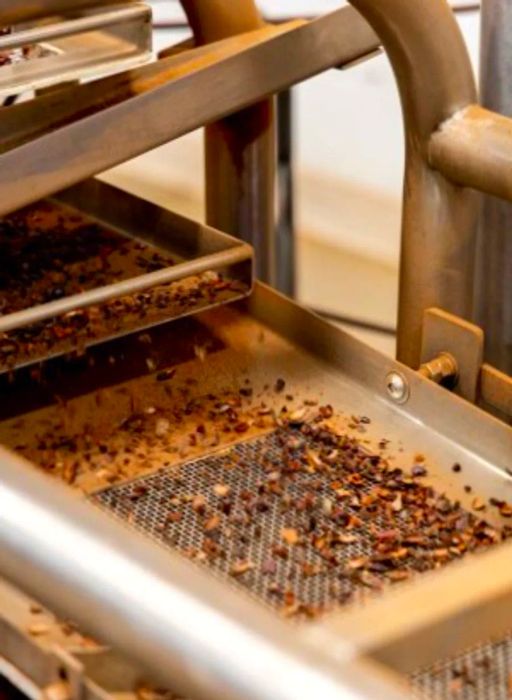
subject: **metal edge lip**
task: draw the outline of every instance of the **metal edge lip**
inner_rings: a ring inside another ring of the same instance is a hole
[[[351,639],[360,654],[378,660],[397,672],[406,674],[443,658],[448,658],[478,643],[510,633],[510,608],[512,600],[512,577],[510,563],[512,555],[512,545],[510,541],[485,552],[474,554],[443,569],[422,574],[419,578],[390,591],[384,596],[369,601],[363,608],[338,611],[324,618],[319,624],[329,629],[332,633]],[[485,575],[491,570],[492,576]]]
[[[136,293],[161,284],[173,282],[227,265],[231,265],[252,259],[248,247],[240,247],[210,255],[140,276],[59,300],[14,313],[0,318],[0,333],[7,332],[18,328],[90,306],[103,303],[117,297]]]
[[[11,95],[53,86],[61,82],[73,81],[78,79],[85,81],[111,76],[123,71],[135,69],[152,62],[153,55],[150,50],[135,50],[123,56],[113,54],[108,60],[101,63],[93,64],[77,61],[76,65],[70,63],[57,77],[54,73],[50,73],[46,76],[26,76],[22,80],[14,81],[8,86],[4,84],[0,88],[0,97],[7,97]],[[50,58],[65,57],[66,53],[53,45],[54,55]]]
[[[0,49],[7,50],[29,45],[39,46],[47,51],[47,55],[12,65],[3,66],[0,70],[0,96],[8,96],[52,86],[59,83],[103,78],[116,73],[137,68],[151,61],[153,57],[150,26],[152,14],[151,7],[143,2],[129,2],[125,1],[121,4],[96,8],[75,19],[70,19],[44,26],[31,27],[0,37]],[[75,54],[73,44],[69,46],[67,42],[75,40],[82,35],[87,38],[88,52]],[[108,35],[110,48],[105,44]]]
[[[244,292],[239,292],[228,300],[224,301],[209,303],[206,306],[194,307],[176,316],[172,316],[166,319],[159,320],[149,323],[142,323],[136,327],[117,332],[115,335],[110,333],[98,338],[87,342],[87,348],[93,348],[99,345],[126,337],[135,334],[143,332],[161,325],[213,310],[223,305],[232,304],[247,298],[252,292],[252,285]],[[47,354],[42,357],[31,358],[20,362],[16,364],[14,369],[18,370],[36,364],[34,363],[50,361],[66,355],[66,351],[55,351]],[[0,376],[9,370],[7,368],[0,368]]]
[[[249,311],[254,317],[304,350],[349,376],[353,381],[375,395],[377,399],[393,407],[397,412],[434,430],[442,436],[490,463],[503,474],[509,465],[512,452],[512,428],[482,409],[426,379],[410,368],[370,347],[328,321],[292,301],[264,284],[257,282],[253,293],[247,301]],[[396,370],[406,377],[410,387],[410,397],[406,404],[399,406],[388,397],[385,380],[387,373]],[[449,425],[445,418],[448,409],[454,419]],[[310,325],[310,332],[306,335],[302,332],[307,321]],[[274,300],[271,314],[268,310]]]
[[[24,22],[53,14],[54,15],[77,9],[84,10],[99,5],[104,6],[119,4],[120,0],[44,0],[36,2],[27,3],[26,0],[0,0],[0,14],[2,23],[9,25]]]

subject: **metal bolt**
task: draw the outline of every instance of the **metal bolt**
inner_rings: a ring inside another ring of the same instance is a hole
[[[424,377],[438,384],[442,384],[451,388],[454,388],[458,380],[458,365],[456,359],[450,353],[442,352],[429,362],[423,363],[418,371]]]
[[[405,376],[397,371],[391,371],[386,377],[386,387],[389,395],[395,403],[404,404],[409,398],[410,393],[409,384]]]

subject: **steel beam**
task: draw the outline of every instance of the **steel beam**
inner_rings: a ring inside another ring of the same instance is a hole
[[[236,236],[253,245],[256,255],[256,273],[259,279],[271,284],[276,284],[275,258],[276,246],[275,196],[276,192],[276,124],[274,98],[269,98],[217,122],[207,125],[205,129],[206,209],[207,222],[212,226]],[[253,0],[239,0],[235,3],[230,0],[182,0],[183,7],[188,17],[198,44],[210,43],[262,27],[263,22]]]

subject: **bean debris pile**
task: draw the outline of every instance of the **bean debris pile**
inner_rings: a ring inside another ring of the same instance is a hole
[[[87,219],[75,211],[49,203],[39,203],[0,220],[0,312],[2,316],[166,268],[176,263],[171,256],[143,242],[123,236]],[[157,285],[145,290],[34,323],[0,334],[0,369],[12,368],[22,363],[41,359],[52,354],[83,350],[90,342],[146,326],[219,301],[240,290],[236,281],[226,280],[215,272],[206,272],[178,282]]]
[[[168,546],[177,549],[189,559],[206,564],[288,616],[315,617],[337,605],[365,597],[369,591],[381,591],[386,585],[404,581],[419,573],[439,568],[472,552],[482,551],[510,537],[510,527],[496,528],[423,482],[428,473],[425,463],[413,464],[408,472],[396,467],[381,455],[369,452],[356,437],[337,433],[325,423],[333,416],[332,406],[320,406],[310,418],[308,408],[279,416],[276,429],[269,435],[235,445],[230,450],[187,463],[178,470],[166,470],[102,492],[96,498],[99,503]],[[370,419],[360,417],[363,424]]]

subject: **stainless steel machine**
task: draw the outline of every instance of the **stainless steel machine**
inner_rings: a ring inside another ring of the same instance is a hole
[[[273,700],[369,698],[509,698],[512,691],[512,544],[512,378],[486,360],[485,330],[477,324],[477,235],[481,194],[511,199],[512,121],[479,105],[471,67],[457,24],[445,0],[360,0],[319,19],[264,24],[252,0],[182,0],[194,37],[149,61],[148,9],[141,3],[0,0],[1,50],[7,52],[0,83],[4,96],[36,91],[0,110],[2,145],[0,151],[0,385],[0,675],[29,698],[190,698],[194,700]],[[274,94],[322,71],[351,65],[383,48],[391,59],[402,98],[407,148],[397,362],[378,353],[260,282],[276,280],[273,239],[276,187]],[[193,222],[95,180],[102,171],[206,124],[207,225]]]

